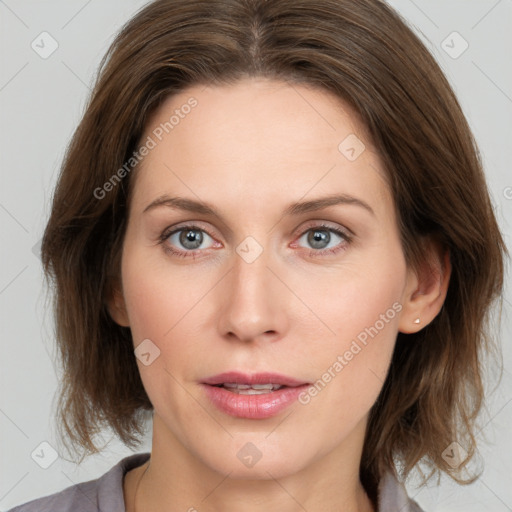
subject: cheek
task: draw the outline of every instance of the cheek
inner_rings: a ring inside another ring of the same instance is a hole
[[[201,322],[205,315],[205,309],[212,302],[208,295],[214,287],[216,276],[210,276],[182,268],[174,268],[160,256],[156,259],[153,251],[151,255],[143,248],[129,246],[122,263],[123,290],[134,346],[138,347],[144,340],[149,339],[156,347],[155,351],[158,355],[150,365],[145,366],[142,360],[137,361],[144,386],[155,407],[160,399],[174,401],[179,386],[172,376],[181,381],[187,380],[196,374],[198,354],[204,355],[204,346],[199,346],[207,338],[201,328]]]
[[[394,258],[381,259],[379,265],[351,267],[350,271],[340,273],[338,277],[309,295],[309,304],[322,320],[322,334],[310,338],[315,341],[306,351],[316,356],[308,360],[311,372],[317,380],[313,391],[302,397],[302,403],[316,402],[341,406],[337,413],[350,423],[357,409],[363,414],[372,406],[385,380],[395,344],[402,305],[400,301],[405,281],[405,264],[398,253]],[[347,404],[350,411],[345,418]]]
[[[299,293],[308,298],[308,305],[313,313],[321,320],[320,324],[322,333],[321,342],[324,347],[326,343],[333,348],[339,349],[352,340],[358,338],[363,342],[369,328],[375,335],[375,329],[385,338],[398,331],[398,321],[406,273],[404,262],[397,259],[393,262],[393,258],[381,259],[379,263],[367,264],[361,261],[356,264],[349,263],[339,271],[315,280],[315,287],[310,282],[306,289],[302,282],[302,289]]]
[[[161,266],[151,266],[151,259],[142,251],[133,250],[123,261],[123,289],[134,346],[138,347],[144,340],[150,340],[154,346],[145,342],[151,355],[150,363],[146,365],[142,359],[136,360],[144,387],[156,411],[175,411],[170,419],[177,429],[182,414],[187,414],[187,409],[176,404],[190,402],[190,397],[183,393],[181,386],[176,380],[182,381],[182,372],[187,375],[189,367],[196,361],[192,340],[197,339],[197,333],[193,332],[195,324],[189,320],[201,295],[195,287],[190,285],[190,279],[185,280],[180,272],[172,273],[172,280],[168,269]]]
[[[193,306],[195,293],[187,293],[195,288],[182,272],[169,272],[169,268],[162,264],[162,258],[155,264],[155,248],[147,249],[136,247],[135,243],[127,245],[122,263],[123,290],[133,338],[135,345],[147,337],[160,346],[163,341],[171,336],[177,327],[182,327],[186,322],[181,321]]]

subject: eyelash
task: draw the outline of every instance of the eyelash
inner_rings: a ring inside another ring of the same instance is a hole
[[[196,231],[202,231],[204,232],[213,239],[215,238],[207,230],[196,225],[190,224],[192,225],[185,225],[171,231],[166,230],[159,236],[158,244],[162,245],[165,252],[177,257],[185,258],[190,257],[195,258],[197,253],[203,251],[200,249],[185,251],[178,251],[169,246],[164,245],[170,236],[176,233],[189,230]],[[352,236],[345,232],[336,228],[323,224],[311,226],[300,234],[299,238],[310,231],[316,230],[319,231],[328,231],[334,233],[344,240],[346,244],[350,244],[352,240]],[[318,250],[311,249],[309,253],[309,257],[322,256],[329,254],[335,254],[346,248],[342,242],[334,248]]]

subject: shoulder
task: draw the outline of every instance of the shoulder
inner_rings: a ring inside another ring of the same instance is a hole
[[[408,497],[405,487],[392,472],[387,472],[381,478],[378,489],[378,512],[395,512],[399,510],[402,512],[426,512],[414,501]]]
[[[123,477],[129,470],[146,462],[150,455],[149,453],[140,453],[126,457],[120,461],[106,473],[97,479],[73,485],[59,492],[27,502],[12,508],[7,512],[96,512],[100,511],[125,512],[125,507],[123,493]]]

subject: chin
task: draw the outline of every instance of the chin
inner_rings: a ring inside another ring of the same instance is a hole
[[[264,438],[268,433],[254,433],[250,435],[244,434],[230,439],[229,446],[219,442],[215,448],[203,447],[203,462],[213,470],[224,475],[229,474],[229,479],[250,480],[266,480],[283,478],[298,472],[312,462],[313,456],[309,457],[304,449],[298,450],[297,446],[304,447],[306,443],[289,438],[287,442],[281,439],[270,442]]]

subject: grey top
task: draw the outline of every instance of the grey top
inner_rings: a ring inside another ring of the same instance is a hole
[[[97,479],[72,485],[60,492],[36,499],[15,507],[7,512],[126,512],[123,493],[123,477],[130,470],[145,463],[150,458],[150,453],[139,453],[124,458],[103,475]],[[378,512],[424,512],[417,503],[409,499],[404,488],[392,474],[388,473],[381,480],[379,487],[379,501]]]

